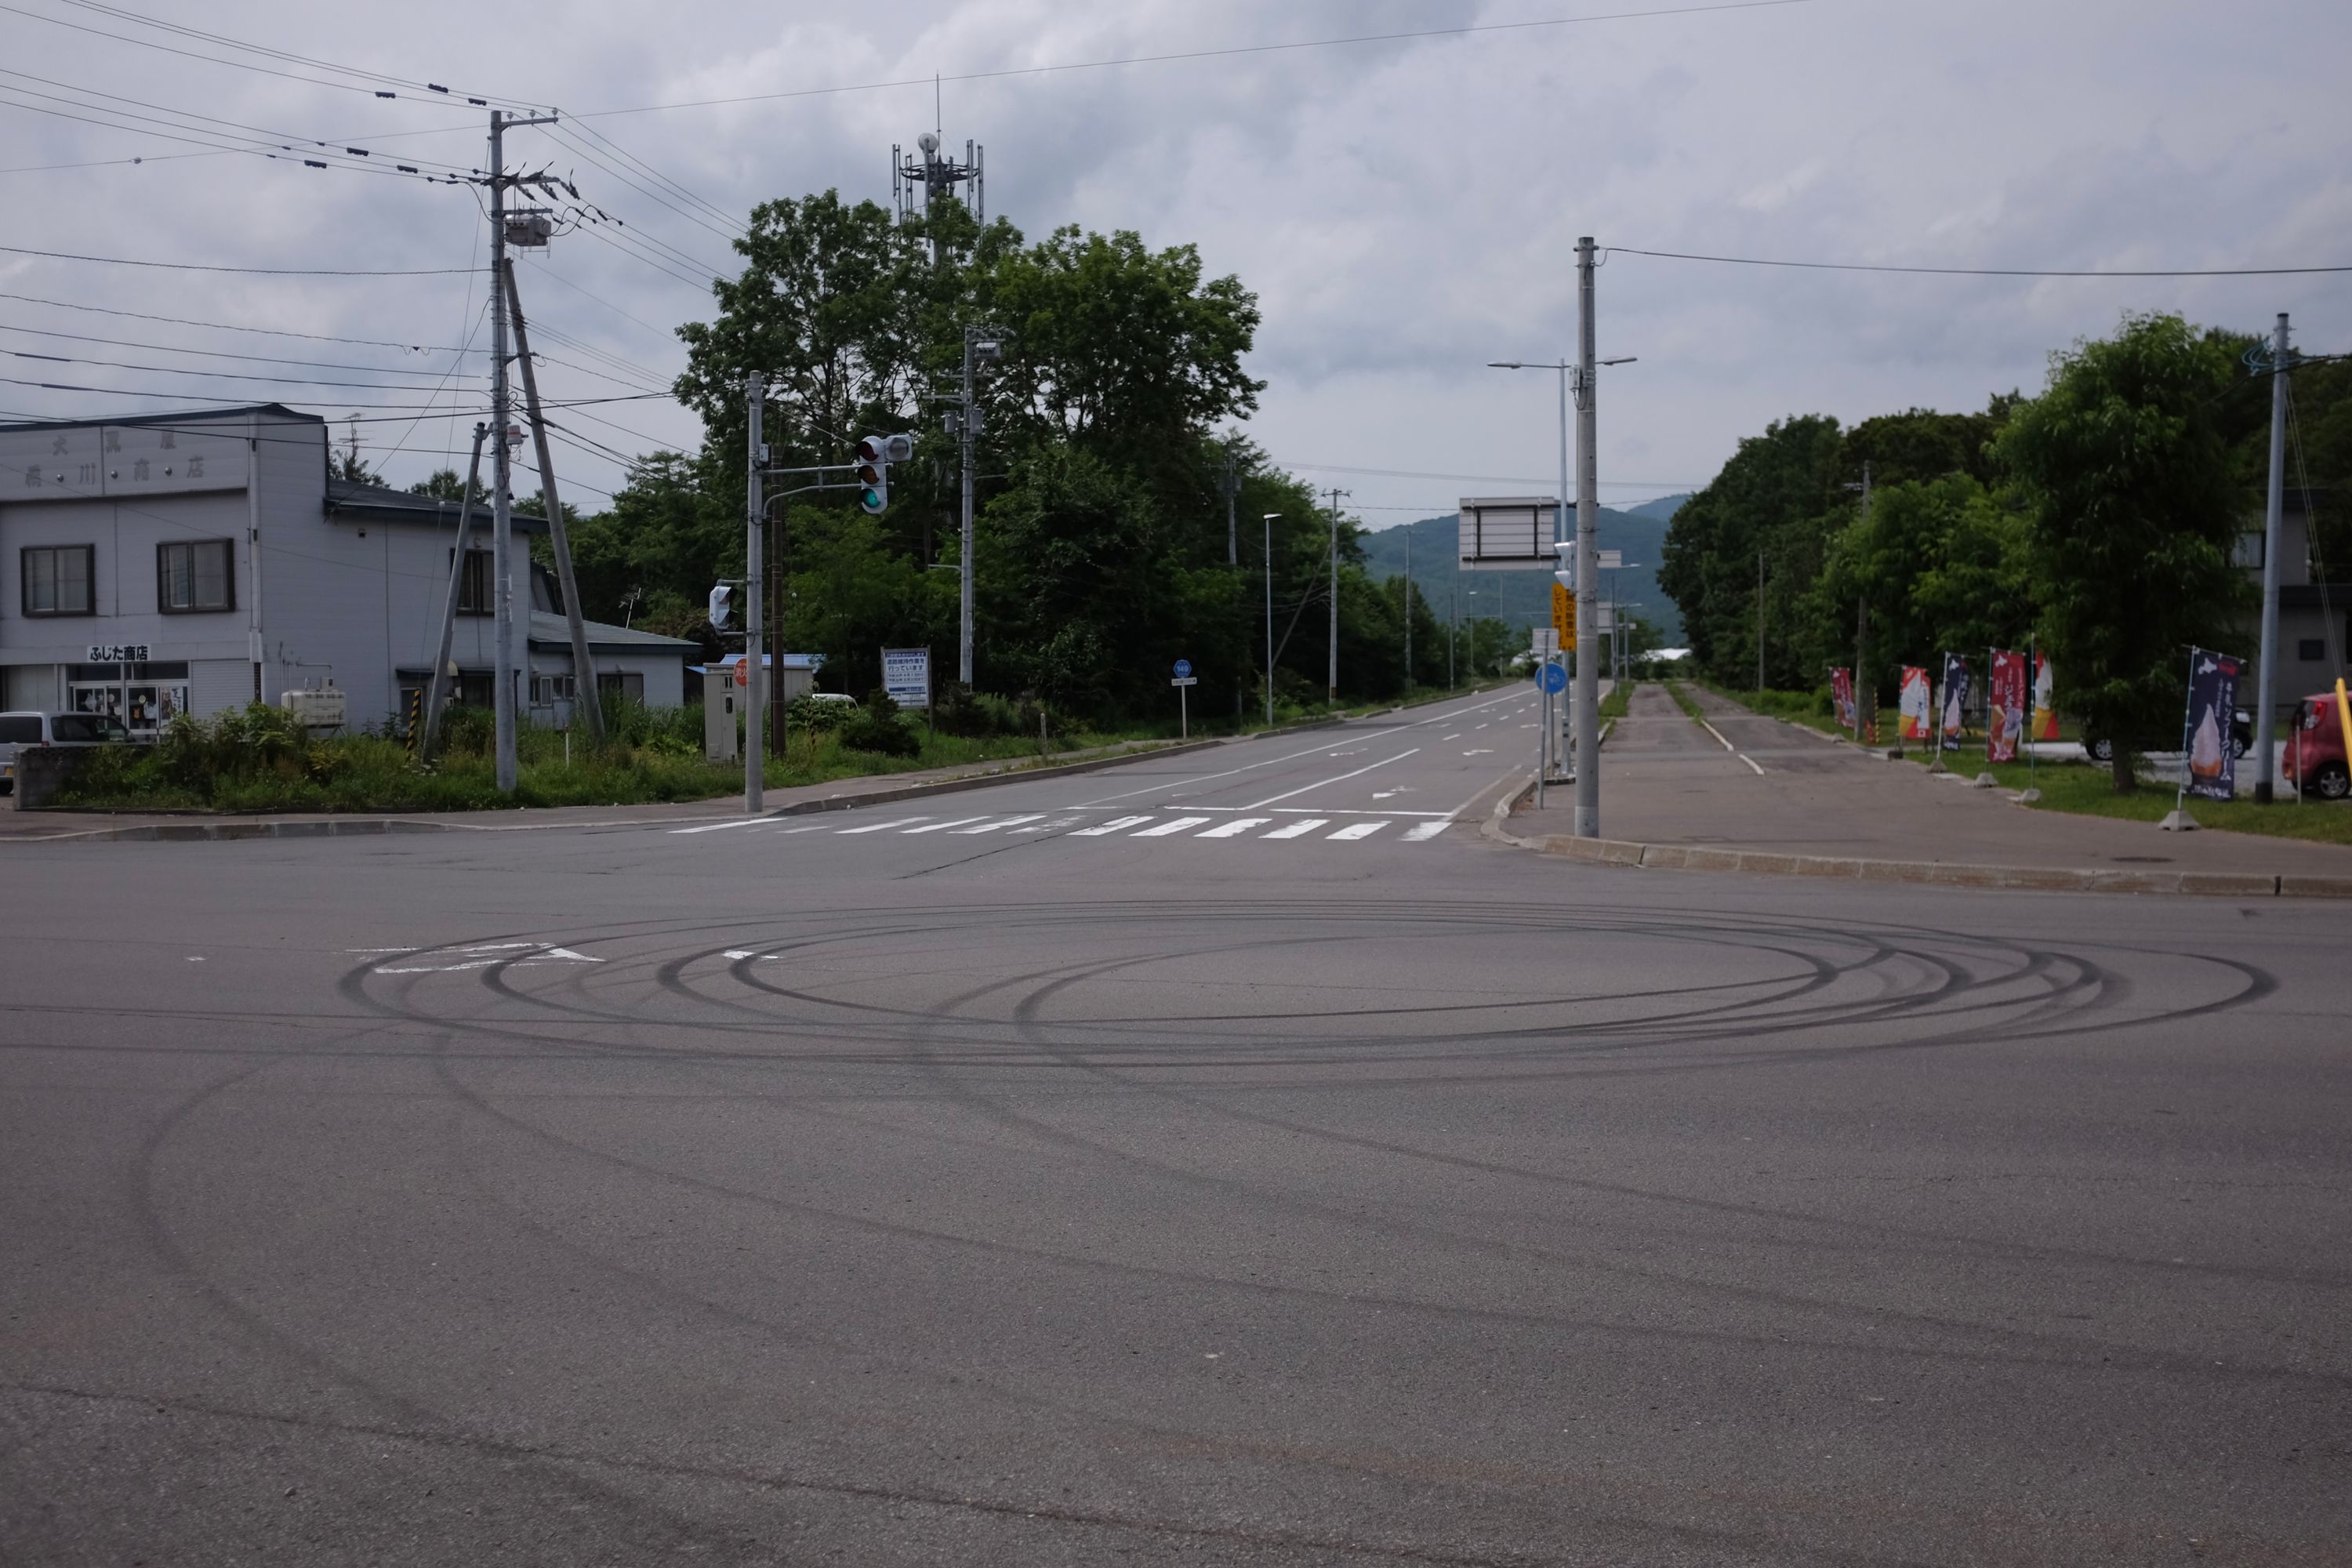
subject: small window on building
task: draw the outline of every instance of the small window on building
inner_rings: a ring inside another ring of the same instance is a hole
[[[226,539],[158,544],[158,607],[163,613],[176,614],[229,611],[235,609],[233,542]]]
[[[618,695],[641,704],[644,700],[645,686],[644,673],[635,671],[606,671],[598,673],[597,683],[600,695]]]
[[[2326,657],[2324,638],[2305,638],[2298,641],[2297,657],[2302,663],[2322,663]]]
[[[459,590],[458,614],[471,616],[488,616],[495,614],[493,552],[488,550],[468,550],[466,553],[464,570]]]
[[[94,547],[86,545],[70,546],[26,547],[21,553],[22,609],[26,616],[93,616]]]
[[[2243,569],[2259,570],[2263,568],[2265,556],[2266,536],[2262,531],[2244,531],[2238,535],[2232,556],[2233,563]]]

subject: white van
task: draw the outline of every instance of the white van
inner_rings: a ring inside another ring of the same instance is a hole
[[[0,793],[14,793],[16,752],[26,745],[85,746],[124,742],[129,739],[126,729],[111,715],[32,710],[0,712]]]

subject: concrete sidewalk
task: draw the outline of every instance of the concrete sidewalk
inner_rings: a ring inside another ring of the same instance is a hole
[[[2151,824],[2029,810],[1998,789],[1973,789],[1961,778],[1936,775],[1694,690],[1715,733],[1683,714],[1659,685],[1643,685],[1603,751],[1601,830],[1614,852],[1568,847],[1573,829],[1572,792],[1555,789],[1543,810],[1521,809],[1498,826],[1508,837],[1560,852],[1633,864],[2027,886],[2112,887],[2119,890],[2292,891],[2352,895],[2352,847],[2223,832],[2165,833]],[[1921,868],[1906,875],[1864,868],[1858,864]],[[1997,869],[2010,874],[1997,879],[1965,874]]]

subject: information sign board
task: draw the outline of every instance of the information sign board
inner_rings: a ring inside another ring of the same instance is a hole
[[[929,651],[927,647],[881,649],[883,681],[886,693],[902,709],[928,710],[931,701]]]

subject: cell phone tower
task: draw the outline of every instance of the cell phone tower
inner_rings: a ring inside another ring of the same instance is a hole
[[[901,222],[919,215],[929,219],[933,205],[942,197],[956,197],[959,186],[968,183],[971,188],[970,206],[976,222],[984,225],[984,149],[968,139],[962,162],[941,156],[942,138],[938,130],[921,134],[918,141],[919,155],[907,155],[899,143],[892,146],[893,204]],[[931,257],[936,267],[943,258],[937,235],[930,238]]]

